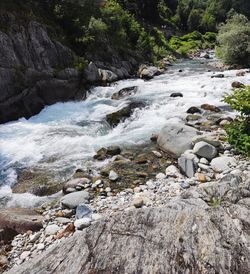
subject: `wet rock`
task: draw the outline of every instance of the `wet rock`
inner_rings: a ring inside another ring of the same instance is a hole
[[[202,118],[202,116],[200,115],[190,114],[191,115],[187,115],[186,119],[188,123],[189,122],[196,121]]]
[[[236,73],[237,78],[238,77],[243,76],[245,76],[246,72],[244,71],[240,71]]]
[[[173,157],[178,158],[183,153],[187,150],[191,148],[192,140],[197,134],[197,130],[193,128],[188,126],[175,123],[167,125],[163,127],[159,134],[157,142],[160,148],[164,151],[171,154]]]
[[[141,66],[139,69],[138,73],[139,77],[146,80],[150,80],[151,79],[155,76],[157,76],[161,74],[163,72],[160,69],[154,66]]]
[[[65,183],[64,182],[63,189],[63,193],[66,194],[70,193],[75,191],[76,187],[80,184],[84,185],[85,184],[90,183],[90,179],[86,178],[74,178],[76,179],[72,179]]]
[[[210,59],[210,57],[209,53],[205,52],[203,52],[200,54],[200,58],[209,59]]]
[[[187,111],[187,113],[193,114],[197,113],[201,113],[202,112],[199,108],[195,107],[190,107]]]
[[[200,106],[202,107],[201,108],[208,111],[215,112],[221,112],[221,109],[213,105],[208,104],[204,104]]]
[[[113,82],[117,80],[118,80],[118,75],[111,71],[110,70],[98,69],[101,79],[101,81],[105,82],[106,83]]]
[[[119,100],[132,95],[136,94],[137,90],[138,92],[138,87],[134,86],[130,87],[124,88],[120,90],[112,95],[111,99],[115,100]]]
[[[175,97],[173,98],[178,97],[183,97],[183,94],[178,92],[179,93],[173,93],[169,96],[171,97]]]
[[[3,239],[4,243],[6,239],[8,241],[12,238],[9,236],[14,236],[19,233],[24,233],[29,230],[33,231],[37,231],[41,229],[43,227],[42,224],[44,217],[38,214],[34,211],[30,209],[18,208],[11,208],[9,209],[1,209],[0,214],[0,227],[3,231],[1,234],[2,241]]]
[[[80,192],[76,192],[68,194],[61,198],[60,202],[61,202],[62,207],[72,209],[76,208],[79,204],[88,203],[89,199],[89,193],[86,191],[78,191]]]
[[[90,218],[92,213],[93,212],[91,208],[84,204],[80,204],[82,205],[78,205],[76,209],[76,219],[81,219],[85,217],[86,217]]]
[[[237,81],[235,81],[231,84],[232,88],[243,88],[246,86],[242,83]]]
[[[216,75],[212,75],[211,78],[224,78],[226,76],[223,74],[214,74]]]
[[[132,102],[127,106],[123,108],[122,109],[115,112],[107,115],[106,118],[107,122],[112,126],[116,126],[121,122],[122,122],[126,119],[130,117],[135,109],[140,108],[146,107],[145,106],[145,104],[141,102]]]
[[[211,162],[210,164],[213,169],[218,172],[221,172],[226,170],[232,167],[236,166],[237,162],[235,158],[234,157],[224,156],[219,156],[221,157],[214,158]]]
[[[121,148],[118,146],[110,146],[106,148],[103,148],[99,149],[94,157],[94,159],[101,160],[103,160],[107,158],[112,156],[119,155],[121,152]]]
[[[197,155],[201,157],[203,157],[209,160],[211,160],[217,156],[217,152],[218,153],[216,148],[210,144],[207,143],[203,141],[196,143],[193,149],[193,152]]]

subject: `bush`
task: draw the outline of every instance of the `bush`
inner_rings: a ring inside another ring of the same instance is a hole
[[[247,18],[243,15],[239,14],[234,14],[231,18],[227,20],[227,23],[220,26],[218,35],[217,39],[219,44],[219,46],[217,50],[217,54],[226,64],[235,66],[239,67],[250,66],[250,23]]]
[[[228,140],[240,153],[250,156],[250,86],[248,86],[239,89],[235,89],[233,95],[228,95],[224,97],[224,102],[228,103],[234,110],[240,112],[240,116],[232,123],[226,127],[226,129],[228,136]]]

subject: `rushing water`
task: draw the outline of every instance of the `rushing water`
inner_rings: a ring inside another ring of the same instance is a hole
[[[167,73],[157,77],[150,81],[145,81],[138,79],[133,79],[116,82],[109,87],[97,87],[92,89],[87,100],[79,102],[58,103],[47,107],[37,115],[27,120],[23,119],[5,124],[0,125],[0,186],[0,197],[10,193],[10,188],[16,181],[18,172],[24,168],[30,168],[35,167],[41,170],[48,170],[58,177],[64,179],[71,175],[75,169],[91,163],[90,159],[99,148],[115,144],[121,145],[140,144],[146,142],[153,133],[157,133],[169,120],[182,120],[186,115],[186,110],[192,106],[198,106],[205,102],[219,106],[223,105],[221,99],[225,92],[230,92],[232,81],[240,81],[246,84],[250,84],[249,74],[243,77],[236,77],[236,71],[225,71],[225,78],[211,78],[214,72],[209,72],[207,63],[203,64],[199,61],[185,61],[171,67]],[[119,110],[133,100],[147,102],[145,109],[135,111],[132,117],[114,128],[110,128],[105,120],[106,114]],[[138,86],[138,92],[134,95],[121,100],[111,100],[112,94],[125,87]],[[184,98],[170,98],[170,94],[174,92],[183,92]],[[184,72],[179,72],[180,68]]]

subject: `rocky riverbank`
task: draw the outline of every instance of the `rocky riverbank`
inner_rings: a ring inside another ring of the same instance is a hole
[[[247,273],[249,266],[249,225],[246,217],[249,213],[250,183],[250,165],[249,160],[239,155],[226,141],[226,134],[223,128],[234,117],[223,109],[207,104],[188,109],[185,123],[172,123],[167,125],[151,138],[151,143],[131,149],[122,149],[116,146],[100,149],[94,158],[97,162],[108,159],[109,165],[88,173],[78,170],[73,179],[65,183],[63,187],[64,195],[36,210],[40,213],[39,218],[42,228],[26,227],[27,231],[15,231],[15,233],[26,232],[17,235],[11,243],[11,248],[2,249],[1,264],[5,269],[15,267],[9,273],[24,273],[32,269],[38,274],[50,264],[51,274],[54,270],[51,264],[57,265],[59,273],[67,268],[66,263],[74,264],[74,273],[88,273],[92,271],[115,271],[119,268],[119,273],[131,273],[135,271],[169,273],[170,267],[174,273],[188,269],[192,272],[201,273],[216,273],[221,269],[222,273]],[[82,245],[89,247],[78,253],[84,265],[83,269],[72,257]],[[105,250],[104,262],[100,261],[100,248]],[[123,261],[121,257],[123,249],[130,250]],[[9,220],[7,227],[13,229],[13,220]],[[57,253],[60,258],[56,263],[53,253]],[[152,258],[152,247],[158,256]],[[119,237],[114,236],[114,230],[119,232]],[[38,220],[34,211],[33,222]],[[140,239],[150,244],[141,244]],[[161,252],[165,255],[165,259],[161,259]],[[115,254],[116,260],[111,260]],[[69,252],[66,257],[65,249]],[[150,262],[144,265],[143,261]]]

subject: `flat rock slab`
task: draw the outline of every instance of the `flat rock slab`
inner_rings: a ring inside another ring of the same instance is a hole
[[[182,199],[172,201],[163,208],[134,209],[113,216],[108,219],[99,221],[83,231],[82,233],[78,233],[64,242],[49,249],[44,253],[25,263],[12,269],[8,274],[25,274],[29,273],[38,274],[48,274],[113,273],[126,274],[139,273],[143,274],[154,273],[188,273],[205,273],[209,274],[220,273],[224,274],[235,273],[249,273],[250,265],[250,259],[249,240],[247,226],[242,225],[240,230],[237,228],[242,221],[247,222],[246,217],[250,212],[249,208],[242,203],[234,204],[225,209],[221,207],[217,208],[209,207],[203,200],[199,199]]]
[[[42,224],[43,220],[44,220],[43,216],[40,215],[34,211],[30,209],[16,208],[12,208],[8,209],[1,209],[0,214],[0,229],[2,229],[5,233],[1,234],[5,236],[1,240],[6,241],[10,240],[9,233],[13,237],[15,234],[28,232],[26,231],[30,230],[33,231],[37,231],[41,229],[43,227]]]

